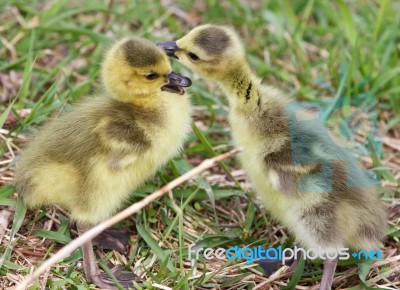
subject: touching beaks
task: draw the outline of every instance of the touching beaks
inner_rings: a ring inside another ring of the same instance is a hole
[[[159,42],[158,41],[157,46],[163,49],[168,56],[178,59],[178,58],[175,54],[175,52],[180,50],[180,49],[177,45],[175,41],[169,41],[165,42]]]

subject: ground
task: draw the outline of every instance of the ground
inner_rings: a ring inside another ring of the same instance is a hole
[[[241,33],[254,71],[267,83],[281,88],[299,101],[318,105],[334,135],[351,148],[364,166],[375,172],[382,186],[382,198],[390,209],[387,236],[382,242],[385,259],[371,264],[353,259],[340,262],[334,281],[334,289],[378,287],[395,289],[400,287],[400,125],[400,32],[399,1],[382,0],[332,1],[289,1],[215,1],[211,0],[181,1],[78,1],[74,0],[46,1],[5,0],[0,5],[0,195],[0,251],[4,253],[16,228],[21,227],[12,241],[14,250],[0,259],[0,289],[7,288],[16,284],[42,261],[77,235],[73,226],[69,227],[68,213],[57,207],[15,212],[16,194],[13,185],[14,167],[21,149],[41,125],[73,104],[83,96],[100,92],[99,67],[104,50],[116,39],[126,35],[139,35],[154,41],[176,40],[197,24],[216,23],[231,25]],[[132,231],[128,258],[116,252],[97,251],[101,266],[120,264],[140,275],[146,282],[142,289],[256,289],[294,289],[307,289],[321,279],[322,269],[320,261],[306,263],[305,267],[298,267],[294,276],[282,269],[269,279],[257,264],[246,265],[244,261],[202,260],[193,267],[188,259],[188,247],[193,243],[212,248],[239,246],[293,247],[293,237],[270,217],[257,198],[237,161],[233,158],[181,186],[117,226]],[[213,83],[204,81],[174,62],[174,69],[192,78],[194,85],[189,89],[195,106],[193,130],[182,152],[141,189],[132,193],[130,203],[135,202],[201,162],[232,147],[226,116],[228,109],[222,93]],[[94,285],[88,285],[82,272],[80,250],[76,252],[44,274],[30,289],[95,289]]]

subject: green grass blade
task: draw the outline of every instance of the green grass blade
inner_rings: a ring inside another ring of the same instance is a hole
[[[346,82],[348,75],[349,68],[347,63],[343,63],[341,70],[341,77],[339,87],[336,94],[334,99],[329,107],[323,112],[322,116],[322,120],[326,121],[340,102],[340,101],[343,96],[343,94],[345,87]]]
[[[217,155],[217,153],[216,153],[207,139],[204,135],[198,128],[194,123],[192,127],[192,128],[194,132],[206,149],[213,157]],[[235,183],[240,189],[241,187],[241,186],[234,176],[232,174],[228,168],[222,160],[219,164],[221,167],[225,172]]]
[[[16,208],[11,231],[10,236],[10,243],[8,244],[6,249],[4,253],[0,259],[0,269],[1,269],[5,261],[8,261],[10,257],[13,247],[13,240],[16,234],[19,230],[22,224],[26,214],[27,209],[25,204],[22,199],[22,198],[18,197],[17,200]]]
[[[136,228],[138,233],[152,250],[162,262],[166,261],[169,257],[165,252],[157,243],[152,237],[148,231],[141,224],[137,223]],[[170,271],[175,272],[176,270],[174,266],[172,264],[169,260],[167,266]]]
[[[380,4],[379,11],[377,19],[375,23],[373,35],[373,42],[376,43],[379,33],[381,30],[382,24],[387,14],[387,13],[392,1],[390,0],[380,0],[379,2]]]
[[[349,8],[349,5],[342,0],[338,0],[337,3],[339,7],[341,20],[345,34],[351,46],[354,46],[357,38],[357,32],[352,16],[352,14]]]
[[[69,33],[75,35],[75,34],[88,36],[89,37],[94,41],[97,43],[107,44],[107,45],[111,43],[111,39],[104,35],[99,33],[94,32],[91,30],[70,25],[66,25],[61,27],[57,26],[39,26],[36,28],[42,32],[45,32],[50,33],[48,32]]]
[[[16,201],[14,199],[6,198],[1,198],[0,196],[0,206],[16,206]]]
[[[248,201],[248,206],[246,215],[246,219],[244,225],[244,229],[249,232],[253,224],[253,222],[255,218],[255,206],[252,200],[250,198]]]
[[[212,204],[215,208],[215,195],[211,186],[203,177],[199,176],[194,178],[194,179],[199,186],[205,190],[212,203]],[[176,159],[171,161],[177,171],[178,174],[181,175],[188,171],[192,169],[193,167],[190,163],[183,159]]]
[[[371,268],[373,261],[374,260],[367,260],[358,264],[358,272],[360,280],[365,283],[366,282],[366,278]]]
[[[373,86],[371,89],[371,91],[376,92],[380,91],[379,90],[393,79],[396,77],[398,77],[400,73],[400,65],[399,67],[395,67],[379,75],[379,76],[375,81]]]
[[[3,126],[5,122],[7,119],[8,115],[9,115],[14,104],[15,100],[13,101],[9,104],[7,108],[0,116],[0,128],[3,128]]]
[[[44,238],[53,240],[59,242],[57,243],[65,244],[69,243],[71,240],[71,238],[59,232],[50,231],[46,230],[37,230],[33,231],[33,234]]]
[[[8,197],[16,191],[16,189],[14,185],[5,185],[7,186],[0,187],[0,198],[6,198]]]
[[[25,65],[23,76],[23,80],[15,100],[18,99],[18,106],[21,107],[26,103],[26,100],[29,93],[31,81],[31,77],[34,65],[35,60],[33,58],[33,48],[35,41],[36,35],[35,30],[32,30],[29,45],[29,49],[27,55],[27,59]]]
[[[292,276],[288,284],[281,290],[288,290],[295,289],[296,286],[301,278],[304,271],[305,264],[305,260],[303,256],[302,254],[299,260],[295,271]]]

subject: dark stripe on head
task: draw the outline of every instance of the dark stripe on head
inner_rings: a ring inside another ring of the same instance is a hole
[[[200,31],[196,37],[194,43],[199,46],[209,54],[212,55],[218,55],[222,53],[226,50],[230,43],[230,39],[226,32],[222,28],[216,27],[209,27]]]
[[[138,38],[133,38],[128,40],[122,44],[122,51],[124,55],[126,60],[131,66],[136,67],[144,67],[151,66],[155,65],[162,60],[163,54],[161,50],[154,44],[144,39]]]

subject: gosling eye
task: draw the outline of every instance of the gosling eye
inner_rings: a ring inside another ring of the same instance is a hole
[[[158,78],[160,76],[156,73],[150,73],[146,75],[146,78],[149,80],[154,80]]]
[[[199,60],[199,57],[195,54],[191,52],[188,52],[188,55],[191,60],[195,61]]]

